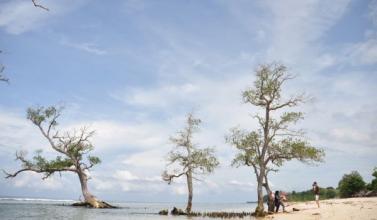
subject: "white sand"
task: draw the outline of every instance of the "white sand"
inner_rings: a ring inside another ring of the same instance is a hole
[[[352,220],[377,220],[377,197],[372,197],[368,198],[356,198],[342,199],[320,200],[320,208],[318,208],[315,202],[290,203],[286,210],[289,213],[281,213],[275,214],[265,217],[265,219],[284,220],[299,220],[306,219],[310,220],[327,219]],[[301,211],[292,211],[293,208],[297,208]]]

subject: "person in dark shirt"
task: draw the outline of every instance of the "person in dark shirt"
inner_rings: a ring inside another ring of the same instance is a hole
[[[275,201],[275,212],[278,212],[279,210],[280,204],[281,206],[281,201],[279,200],[281,200],[280,196],[279,191],[276,191],[275,194],[274,203]]]
[[[315,200],[318,207],[319,208],[320,208],[319,201],[319,187],[316,181],[315,181],[312,186],[313,188],[313,192],[315,196]]]

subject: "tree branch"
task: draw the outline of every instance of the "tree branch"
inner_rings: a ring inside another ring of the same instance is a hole
[[[162,175],[162,178],[163,180],[168,182],[168,184],[172,184],[171,183],[173,179],[173,178],[177,178],[183,175],[187,174],[187,172],[183,172],[179,174],[168,174],[167,171],[164,171]]]
[[[34,6],[37,7],[38,7],[47,11],[48,11],[50,10],[46,7],[44,7],[44,6],[37,3],[36,0],[32,0]]]
[[[14,173],[9,173],[4,170],[1,170],[6,174],[5,178],[11,178],[15,177],[19,174],[26,171],[32,171],[38,173],[45,173],[45,176],[41,178],[44,179],[46,179],[47,178],[55,172],[68,171],[73,172],[77,172],[77,170],[76,169],[67,167],[68,168],[54,168],[44,169],[40,169],[29,167],[28,168],[24,168],[19,170]]]

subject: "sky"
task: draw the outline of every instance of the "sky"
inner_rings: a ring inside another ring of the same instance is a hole
[[[95,147],[93,153],[103,161],[90,172],[89,188],[99,198],[110,201],[167,202],[184,202],[187,196],[185,179],[180,179],[169,185],[160,179],[166,164],[166,155],[173,148],[168,139],[184,126],[186,114],[192,112],[203,121],[193,140],[201,147],[214,146],[221,166],[211,174],[194,183],[194,202],[243,202],[257,200],[255,175],[250,167],[231,167],[231,162],[237,151],[224,140],[232,127],[239,126],[250,131],[257,128],[257,122],[251,116],[261,110],[242,102],[241,92],[253,85],[255,70],[261,63],[282,62],[296,78],[287,82],[283,89],[283,97],[304,92],[314,99],[294,109],[305,113],[305,119],[297,124],[297,128],[304,129],[310,143],[325,150],[326,155],[324,163],[309,165],[294,161],[287,163],[269,177],[273,190],[298,191],[309,189],[313,181],[317,181],[321,187],[336,186],[343,175],[356,169],[368,183],[373,169],[377,164],[377,99],[374,93],[377,92],[377,1],[336,0],[332,1],[307,0],[269,1],[224,0],[208,1],[96,0],[43,0],[37,1],[51,10],[36,9],[29,0],[0,0],[0,63],[5,66],[4,74],[11,82],[0,84],[0,168],[9,171],[16,171],[21,165],[15,160],[15,151],[26,150],[30,156],[40,148],[49,159],[56,156],[36,127],[26,119],[26,108],[31,107],[56,105],[65,106],[58,128],[62,130],[77,129],[86,125],[97,132],[91,141]],[[0,195],[7,196],[70,199],[78,199],[81,193],[78,178],[70,173],[57,174],[43,181],[40,174],[24,173],[13,179],[0,178]]]

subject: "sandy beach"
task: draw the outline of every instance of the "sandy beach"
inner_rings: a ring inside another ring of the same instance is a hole
[[[342,199],[320,200],[320,208],[317,208],[315,201],[311,202],[289,203],[289,205],[286,209],[287,213],[280,213],[269,216],[264,219],[285,220],[296,220],[307,219],[311,220],[326,219],[335,219],[344,220],[348,219],[361,220],[377,220],[377,197],[373,197],[369,198],[354,198]],[[301,211],[293,211],[293,207],[298,209]]]

